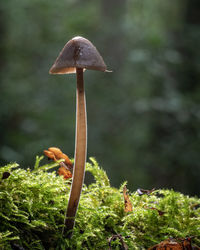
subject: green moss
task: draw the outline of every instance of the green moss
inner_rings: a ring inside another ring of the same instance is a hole
[[[15,163],[0,168],[0,249],[12,249],[13,244],[24,247],[26,249],[108,249],[108,239],[113,235],[120,234],[130,249],[145,249],[169,237],[182,238],[189,236],[195,236],[194,243],[200,247],[200,199],[186,196],[172,190],[156,190],[149,195],[146,194],[141,196],[136,192],[131,193],[130,197],[133,207],[133,212],[124,213],[123,187],[125,183],[118,189],[111,187],[107,175],[98,165],[94,158],[90,158],[90,162],[86,166],[87,171],[91,172],[94,177],[95,181],[88,186],[84,185],[77,215],[73,236],[70,240],[62,237],[62,231],[65,212],[69,195],[71,180],[64,180],[62,176],[58,176],[55,171],[51,172],[48,170],[58,166],[58,163],[39,166],[43,157],[36,157],[36,162],[33,170],[28,169],[26,170],[22,169]],[[120,249],[120,240],[111,241],[112,249]],[[4,174],[8,172],[10,176]]]

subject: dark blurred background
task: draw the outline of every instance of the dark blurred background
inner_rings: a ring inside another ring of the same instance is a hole
[[[42,151],[51,146],[59,147],[72,158],[74,154],[75,120],[75,75],[49,75],[48,71],[66,42],[74,36],[80,35],[89,39],[98,49],[112,73],[105,73],[93,71],[86,71],[85,76],[88,116],[88,156],[95,156],[100,165],[106,170],[113,186],[118,187],[123,181],[127,180],[129,189],[161,187],[171,188],[192,195],[199,195],[200,191],[200,50],[200,0],[177,0],[171,1],[157,0],[153,1],[145,0],[61,0],[57,1],[43,0],[11,0],[7,1],[3,0],[0,4],[0,155],[0,165],[15,161],[25,168],[34,166],[35,155],[42,155]]]

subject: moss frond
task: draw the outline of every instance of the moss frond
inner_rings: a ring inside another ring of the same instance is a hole
[[[156,190],[149,194],[140,195],[136,192],[130,193],[129,197],[133,207],[133,212],[124,212],[123,186],[128,183],[123,183],[119,189],[111,187],[109,180],[104,170],[100,168],[97,162],[94,158],[90,158],[90,162],[86,164],[86,171],[89,171],[94,177],[95,181],[88,186],[84,185],[76,218],[76,222],[73,235],[70,240],[62,238],[62,230],[64,222],[64,217],[69,195],[71,180],[66,180],[61,176],[57,175],[56,170],[51,170],[58,166],[60,162],[42,165],[41,164],[43,157],[37,157],[33,170],[28,169],[26,170],[22,169],[15,163],[0,168],[0,249],[6,250],[12,249],[13,245],[21,246],[28,249],[107,249],[109,238],[119,233],[130,249],[145,249],[162,241],[170,237],[179,238],[184,238],[188,236],[195,236],[194,240],[195,244],[200,246],[200,198],[186,196],[172,190]],[[120,249],[120,241],[118,239],[110,243],[113,249]]]

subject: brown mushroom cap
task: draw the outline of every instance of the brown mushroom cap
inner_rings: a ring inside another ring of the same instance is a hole
[[[88,40],[82,37],[78,36],[72,39],[66,43],[66,44],[62,50],[59,55],[49,72],[51,74],[63,74],[76,73],[76,68],[90,69],[95,70],[102,71],[106,71],[107,68],[103,60],[103,59],[93,44]]]

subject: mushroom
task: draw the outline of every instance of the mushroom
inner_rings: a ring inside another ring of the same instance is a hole
[[[75,151],[75,158],[72,183],[69,200],[67,209],[66,213],[65,222],[63,233],[68,233],[68,237],[71,237],[73,228],[75,223],[75,217],[77,210],[80,198],[82,187],[84,181],[85,169],[86,156],[87,146],[87,125],[86,106],[84,86],[83,73],[86,69],[96,70],[106,72],[107,68],[101,56],[97,50],[91,42],[83,37],[77,36],[72,39],[66,43],[55,62],[48,73],[53,74],[63,74],[76,73],[77,77],[76,98],[76,128]]]
[[[73,165],[71,161],[67,155],[62,152],[59,148],[55,147],[51,147],[49,148],[47,149],[49,150],[45,150],[43,151],[46,156],[50,159],[54,160],[55,161],[62,159],[64,159],[64,163],[67,169],[71,170],[73,169]],[[61,162],[60,164],[61,166],[63,162]]]

